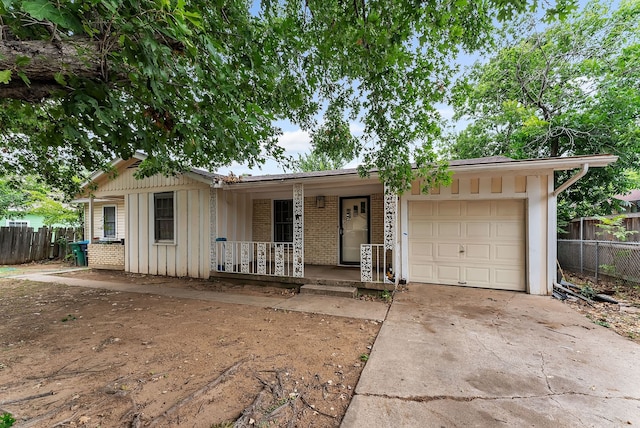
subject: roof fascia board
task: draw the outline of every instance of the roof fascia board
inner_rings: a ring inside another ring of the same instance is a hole
[[[513,172],[513,174],[529,172],[533,175],[537,175],[544,171],[557,171],[581,168],[586,162],[591,167],[604,167],[616,161],[618,157],[613,155],[594,155],[590,156],[581,156],[562,158],[552,158],[516,161],[475,164],[450,166],[450,170],[456,174],[494,172],[499,173],[506,173]],[[224,184],[220,187],[228,190],[232,189],[273,187],[275,185],[292,185],[296,183],[308,184],[317,183],[327,184],[341,182],[348,178],[359,177],[357,172],[350,172],[345,174],[325,176],[281,178],[273,179],[268,178],[251,181]],[[379,176],[377,172],[372,172],[368,178],[361,179],[367,181],[379,181]]]

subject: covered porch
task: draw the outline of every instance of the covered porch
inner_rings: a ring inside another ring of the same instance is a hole
[[[268,282],[314,283],[319,284],[325,281],[358,283],[358,288],[378,288],[378,284],[384,284],[387,289],[397,283],[395,268],[397,264],[397,196],[388,194],[377,178],[362,179],[353,171],[324,171],[321,175],[295,174],[285,176],[243,177],[241,181],[232,183],[219,183],[212,189],[211,268],[211,275],[221,277],[240,276],[260,278]]]

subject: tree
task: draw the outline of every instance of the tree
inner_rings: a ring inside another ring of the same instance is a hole
[[[7,218],[11,213],[22,212],[27,202],[28,195],[18,189],[15,182],[7,179],[0,178],[0,218]]]
[[[1,0],[0,5],[0,131],[5,153],[0,172],[23,172],[34,167],[56,186],[70,187],[67,178],[82,169],[93,170],[115,156],[127,158],[140,149],[149,156],[140,166],[140,175],[176,173],[190,167],[215,168],[235,161],[259,166],[268,157],[283,158],[283,149],[276,143],[280,130],[272,123],[285,118],[314,135],[321,130],[315,116],[325,110],[325,124],[358,119],[366,129],[352,147],[335,141],[323,150],[333,159],[337,153],[364,154],[363,173],[374,166],[393,188],[405,189],[411,181],[410,161],[415,160],[425,174],[445,166],[427,164],[436,159],[429,144],[438,133],[440,118],[432,104],[441,100],[453,70],[449,60],[461,49],[476,49],[489,41],[495,18],[505,20],[537,2],[503,0],[436,2],[369,0],[300,0],[262,1],[259,12],[252,11],[252,2],[244,0]],[[548,11],[549,16],[570,11],[574,0],[557,0],[556,7]]]
[[[331,159],[324,153],[312,150],[309,154],[299,155],[297,160],[294,164],[294,169],[299,172],[306,172],[321,171],[341,169],[345,163],[342,161],[335,161]]]
[[[60,201],[62,195],[41,182],[34,175],[33,176],[19,177],[0,178],[0,218],[7,218],[29,214],[42,216],[45,225],[61,224],[69,226],[79,226],[81,222],[78,210],[67,206]]]
[[[475,65],[455,86],[452,99],[458,118],[467,117],[472,123],[456,136],[448,150],[457,158],[499,155],[505,155],[516,159],[606,153],[618,155],[620,159],[610,167],[594,170],[561,196],[559,203],[563,216],[608,214],[614,201],[610,196],[626,191],[633,183],[624,171],[640,163],[640,21],[640,2],[623,0],[615,11],[594,0],[579,12],[572,13],[565,22],[553,24],[540,31],[530,19],[518,22],[506,32],[503,46],[488,62]],[[564,181],[571,172],[557,174],[556,181]]]

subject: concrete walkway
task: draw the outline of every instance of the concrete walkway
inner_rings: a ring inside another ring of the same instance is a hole
[[[494,427],[615,427],[640,425],[640,346],[590,321],[555,299],[518,293],[445,286],[410,285],[408,292],[397,294],[375,343],[356,389],[356,393],[343,420],[342,427]]]
[[[63,271],[43,273],[34,273],[12,276],[11,278],[22,279],[40,282],[64,284],[70,286],[105,289],[116,291],[159,295],[179,298],[212,301],[231,304],[245,305],[300,312],[304,312],[346,317],[351,318],[381,321],[385,319],[389,306],[383,303],[335,297],[304,295],[296,295],[292,297],[270,297],[249,295],[203,290],[190,289],[148,284],[137,284],[101,281],[73,278],[56,275],[56,273],[70,272],[78,269],[69,269]]]

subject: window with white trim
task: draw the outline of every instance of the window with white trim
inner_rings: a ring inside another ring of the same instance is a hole
[[[27,220],[7,220],[5,224],[9,227],[29,227],[29,221]]]
[[[175,219],[174,212],[174,193],[172,192],[154,193],[154,237],[156,242],[165,242],[174,240]]]
[[[116,206],[103,206],[103,238],[116,238]]]

